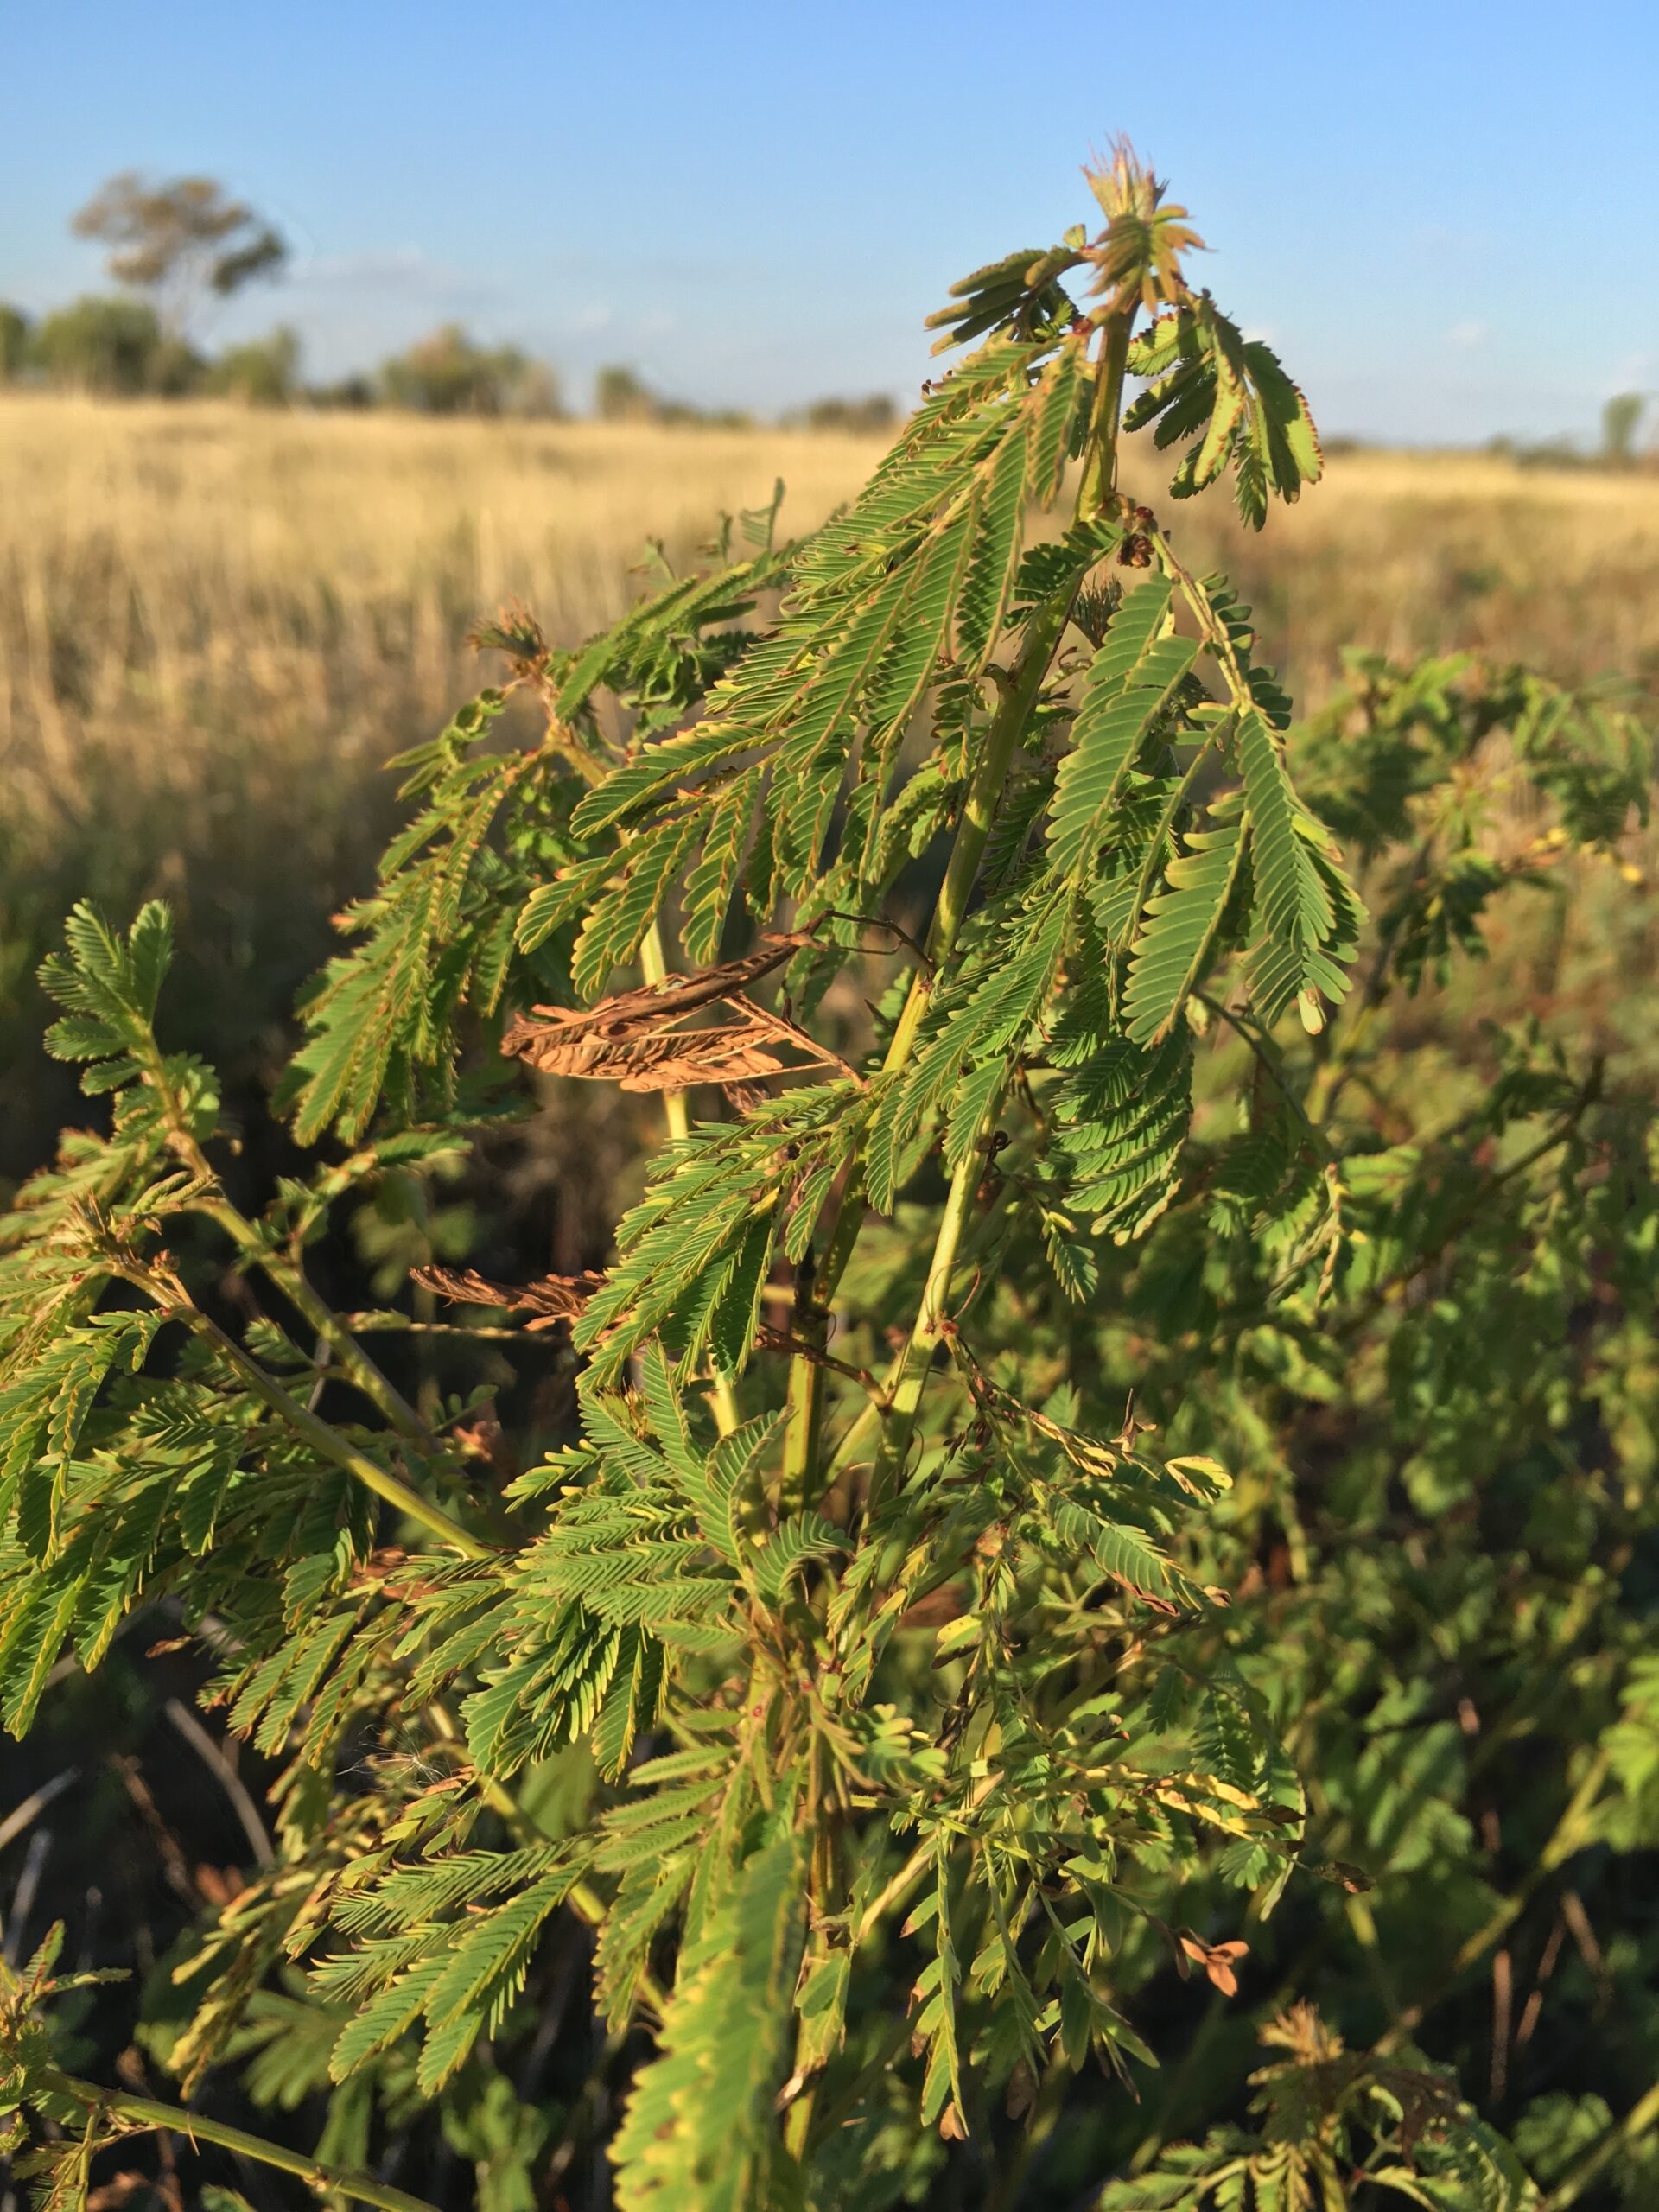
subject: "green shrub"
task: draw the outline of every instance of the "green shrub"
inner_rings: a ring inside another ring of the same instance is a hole
[[[8,304],[0,304],[0,382],[9,382],[16,378],[26,365],[29,349],[30,323],[22,311]]]
[[[287,405],[297,395],[301,346],[296,332],[282,326],[265,337],[226,349],[215,359],[203,382],[205,390],[238,398],[251,405]]]
[[[601,420],[613,422],[652,422],[658,420],[662,403],[632,368],[622,365],[608,365],[599,369],[594,380],[594,412]]]
[[[165,334],[155,308],[147,302],[124,297],[90,296],[43,317],[33,334],[29,354],[50,383],[102,395],[130,396],[144,393],[176,397],[198,385],[205,365],[186,344]]]
[[[563,410],[556,375],[547,365],[535,361],[513,346],[491,349],[478,346],[459,324],[446,324],[399,357],[386,361],[380,372],[381,385],[390,404],[435,414],[558,416]]]
[[[803,410],[800,419],[805,427],[813,430],[844,432],[861,435],[874,435],[890,432],[896,424],[899,411],[890,395],[880,392],[860,398],[830,397],[812,403]]]
[[[155,905],[122,937],[83,908],[44,980],[64,1012],[51,1039],[112,1112],[22,1192],[3,1236],[0,1703],[14,1732],[35,1727],[67,1644],[89,1669],[145,1613],[201,1645],[229,1725],[276,1764],[270,1856],[176,1949],[139,2023],[145,2050],[194,2093],[215,2068],[276,2114],[327,2101],[319,2158],[77,2074],[54,1943],[0,1984],[0,2048],[22,2164],[67,2203],[105,2145],[158,2126],[404,2212],[395,2177],[470,2169],[479,2205],[597,2204],[643,2207],[1507,2208],[1541,2202],[1503,2120],[1564,2206],[1643,2181],[1659,2029],[1643,1872],[1656,1843],[1651,1093],[1622,1049],[1575,1056],[1537,1019],[1436,1046],[1424,995],[1505,941],[1516,900],[1611,875],[1648,766],[1626,719],[1527,677],[1358,665],[1351,693],[1300,732],[1226,584],[1188,571],[1158,515],[1116,488],[1120,427],[1155,423],[1181,498],[1227,474],[1250,523],[1319,472],[1308,412],[1272,354],[1185,283],[1185,217],[1124,150],[1092,179],[1105,224],[977,271],[935,321],[960,356],[849,509],[785,548],[760,514],[582,648],[555,652],[519,611],[486,633],[546,716],[540,743],[499,747],[499,688],[401,761],[414,811],[314,993],[283,1107],[317,1161],[239,1211],[211,1070],[157,1041],[169,931]],[[395,1185],[372,1256],[418,1252],[409,1197],[586,1084],[663,1097],[668,1126],[601,1275],[420,1267],[408,1302],[342,1317],[319,1296],[304,1259],[334,1220]]]

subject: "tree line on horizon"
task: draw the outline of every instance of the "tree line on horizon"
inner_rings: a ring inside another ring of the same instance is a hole
[[[570,416],[560,374],[553,365],[516,346],[482,344],[459,321],[447,321],[372,370],[313,384],[303,378],[301,336],[289,324],[210,355],[193,335],[210,300],[229,298],[252,283],[281,276],[289,248],[275,226],[213,179],[191,175],[158,183],[130,170],[111,177],[72,219],[72,232],[110,246],[106,269],[123,291],[86,295],[37,319],[0,300],[0,386],[23,385],[110,397],[227,397],[251,405],[368,409],[381,406],[437,416],[560,420]],[[1597,445],[1588,448],[1567,434],[1539,442],[1495,435],[1484,450],[1526,467],[1650,466],[1659,455],[1659,436],[1649,425],[1651,393],[1624,391],[1604,403]],[[657,392],[630,365],[613,363],[596,372],[591,411],[601,421],[739,429],[757,419],[744,409],[705,409]],[[895,426],[900,411],[890,393],[826,397],[782,416],[784,426],[879,435]],[[1356,442],[1327,441],[1333,452]]]
[[[569,414],[558,370],[518,346],[480,344],[460,322],[448,321],[373,370],[319,384],[303,378],[300,334],[289,324],[210,355],[199,339],[207,306],[283,273],[289,247],[276,227],[212,179],[189,176],[156,184],[130,170],[110,179],[73,218],[72,231],[110,247],[106,267],[122,291],[88,295],[34,320],[21,308],[0,301],[0,382],[114,397],[229,397],[253,405],[387,406],[433,415],[558,419]],[[745,428],[754,419],[741,410],[704,410],[654,391],[630,366],[611,364],[596,374],[593,411],[601,420]],[[899,413],[891,395],[822,398],[784,419],[810,429],[879,433],[892,427]]]

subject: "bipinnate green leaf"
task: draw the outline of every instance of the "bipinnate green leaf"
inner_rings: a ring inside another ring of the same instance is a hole
[[[659,2052],[638,2075],[613,2146],[619,2205],[624,2212],[750,2212],[760,2205],[787,2204],[799,2188],[773,2117],[773,2101],[789,2063],[794,2026],[793,1999],[804,1936],[804,1864],[798,1840],[789,1836],[764,1847],[745,1863],[702,1937],[683,1954],[659,2035]]]
[[[1089,667],[1073,729],[1071,748],[1061,763],[1049,818],[1047,841],[1051,864],[1062,875],[1077,875],[1092,867],[1143,742],[1170,702],[1197,654],[1196,640],[1175,635],[1160,635],[1171,610],[1173,587],[1160,575],[1137,587],[1120,605]]]
[[[82,1088],[91,1093],[107,1091],[131,1081],[146,1058],[156,1058],[151,1027],[161,988],[171,957],[172,925],[168,909],[157,900],[142,906],[124,941],[90,901],[79,903],[65,923],[65,952],[48,956],[38,972],[42,988],[66,1012],[46,1033],[46,1048],[59,1058],[94,1062],[83,1077]]]
[[[1191,832],[1185,852],[1167,865],[1163,888],[1148,899],[1132,951],[1124,1003],[1128,1036],[1137,1044],[1154,1044],[1169,1030],[1205,974],[1244,855],[1246,839],[1242,825],[1235,823],[1216,830]]]
[[[1322,1001],[1338,1001],[1348,988],[1344,963],[1353,956],[1361,914],[1357,899],[1342,871],[1332,842],[1297,797],[1285,764],[1281,741],[1260,713],[1251,709],[1240,717],[1237,745],[1249,831],[1255,918],[1262,938],[1251,966],[1251,994],[1264,1019],[1271,1021],[1294,1000],[1299,1001],[1304,1026],[1316,1032],[1323,1024]]]
[[[925,327],[943,331],[933,349],[940,353],[1002,327],[1025,331],[1033,325],[1052,321],[1070,313],[1070,302],[1057,279],[1081,261],[1080,242],[1051,249],[1019,249],[950,286],[951,304],[928,316]]]
[[[1128,364],[1132,374],[1148,381],[1148,387],[1125,413],[1125,427],[1132,430],[1154,424],[1154,442],[1160,448],[1192,439],[1170,486],[1174,497],[1188,497],[1209,486],[1230,462],[1234,466],[1238,509],[1250,527],[1262,528],[1273,494],[1290,503],[1322,474],[1323,460],[1306,400],[1264,342],[1248,340],[1205,292],[1155,321],[1131,346]]]

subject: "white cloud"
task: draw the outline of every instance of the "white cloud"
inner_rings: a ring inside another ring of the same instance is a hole
[[[1489,334],[1487,326],[1479,321],[1465,320],[1452,326],[1446,334],[1446,342],[1453,351],[1467,353],[1478,350],[1484,345]]]
[[[296,265],[287,281],[295,289],[394,296],[451,303],[476,303],[500,297],[500,287],[460,266],[432,257],[416,245],[403,245],[393,248],[315,257]]]

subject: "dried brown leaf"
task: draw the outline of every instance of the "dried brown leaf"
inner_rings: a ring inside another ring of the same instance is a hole
[[[411,1271],[410,1281],[451,1302],[504,1307],[531,1315],[528,1326],[531,1332],[547,1329],[576,1318],[603,1279],[591,1271],[570,1276],[550,1274],[521,1287],[493,1282],[474,1271],[428,1267]]]
[[[671,1030],[613,1043],[588,1037],[568,1046],[556,1033],[544,1033],[519,1043],[519,1056],[543,1072],[585,1079],[613,1081],[627,1090],[645,1091],[684,1088],[696,1082],[738,1082],[782,1071],[785,1064],[764,1046],[767,1032],[747,1020],[692,1031]]]
[[[543,1024],[556,1028],[567,1043],[591,1035],[618,1044],[636,1033],[652,1033],[676,1019],[740,992],[785,962],[800,947],[813,941],[813,931],[803,931],[764,935],[748,954],[687,976],[668,975],[660,982],[616,994],[584,1010],[538,1006],[532,1010],[540,1023],[518,1016],[510,1027],[502,1048],[511,1055],[522,1050],[514,1039],[521,1031],[538,1034]]]
[[[770,1046],[785,1041],[810,1065],[832,1065],[857,1080],[855,1071],[786,1018],[756,1005],[741,995],[739,976],[751,980],[762,957],[776,965],[802,938],[766,940],[772,949],[690,978],[686,991],[644,990],[625,993],[582,1014],[563,1009],[537,1009],[539,1018],[517,1016],[504,1036],[503,1049],[543,1072],[588,1080],[609,1080],[633,1092],[682,1090],[697,1084],[737,1084],[789,1070]],[[733,1007],[736,1019],[698,1029],[677,1027],[683,1018],[722,997]]]
[[[1249,1945],[1242,1941],[1230,1941],[1211,1945],[1183,1932],[1178,1938],[1180,1954],[1185,1955],[1176,1961],[1185,1978],[1187,1960],[1199,1966],[1213,1986],[1227,1997],[1237,1994],[1237,1981],[1234,1968],[1236,1962],[1248,1955]]]

